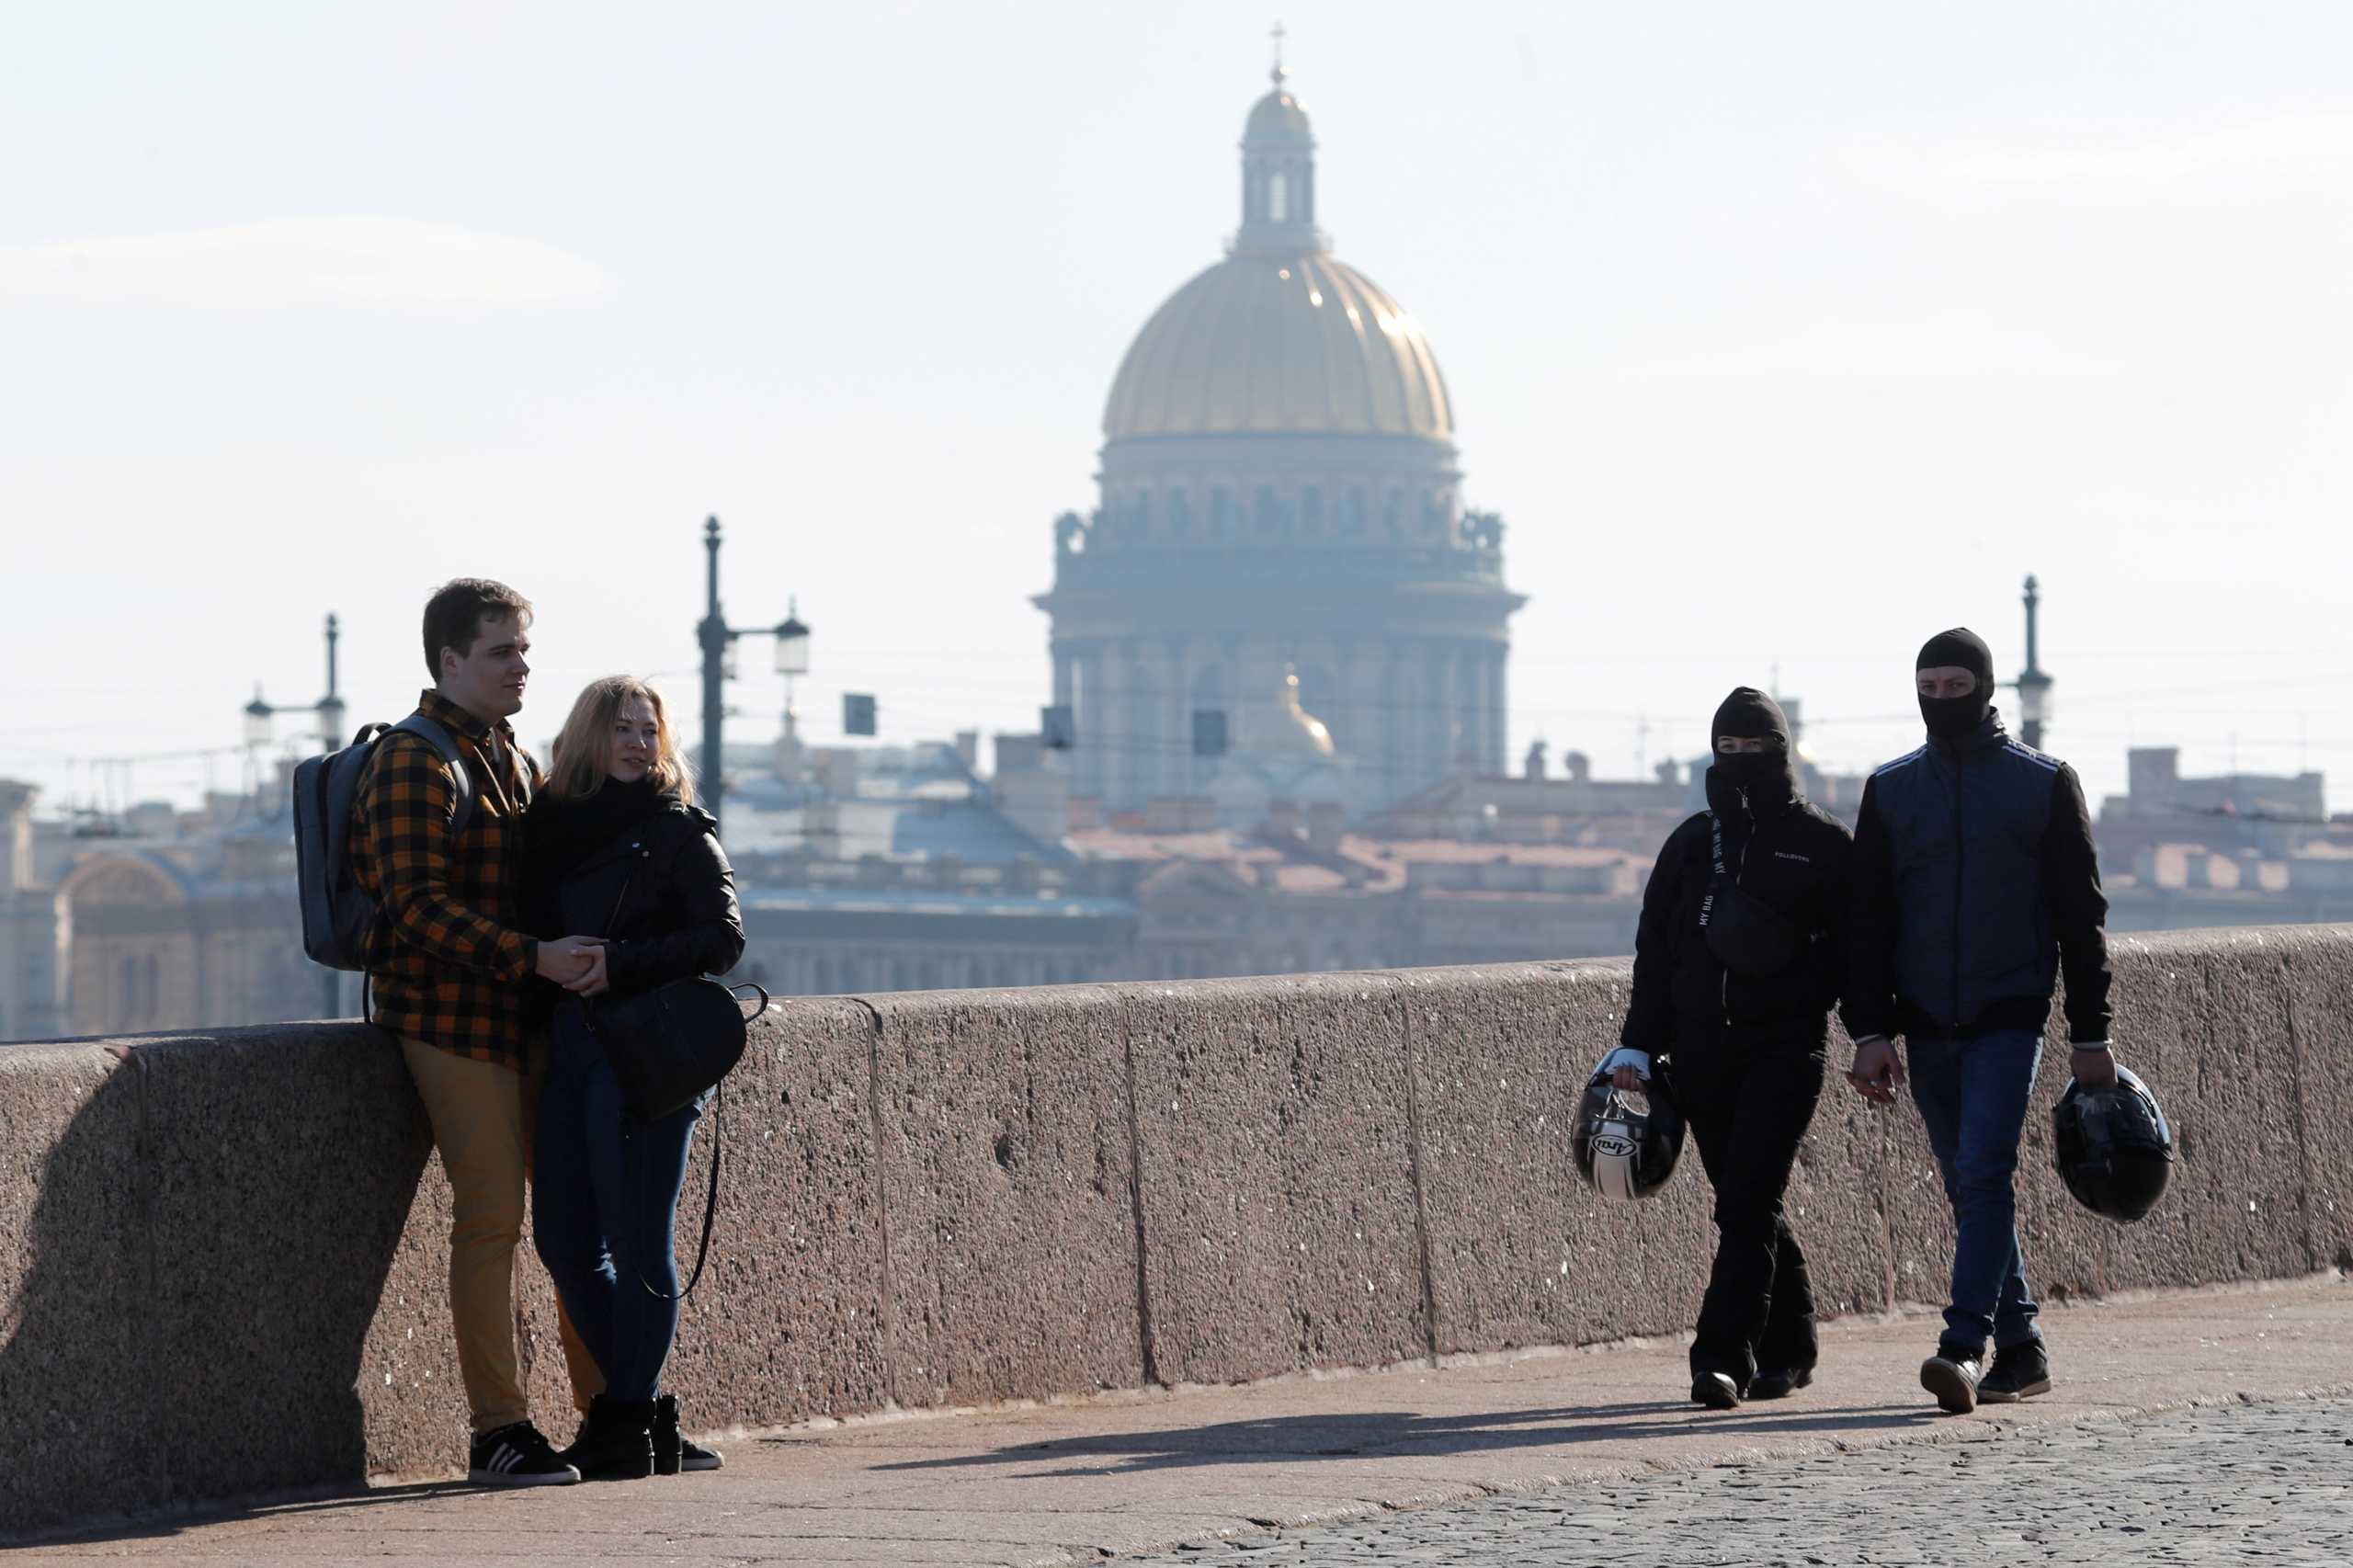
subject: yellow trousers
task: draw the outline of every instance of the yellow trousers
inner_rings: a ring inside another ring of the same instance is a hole
[[[435,1144],[452,1190],[454,1215],[450,1236],[449,1296],[460,1375],[469,1403],[472,1429],[478,1435],[529,1418],[529,1407],[517,1346],[513,1261],[520,1241],[538,1088],[544,1067],[543,1054],[535,1055],[529,1074],[446,1051],[420,1040],[402,1038],[403,1053],[430,1120]],[[604,1386],[603,1376],[559,1304],[559,1334],[576,1406],[583,1411]]]

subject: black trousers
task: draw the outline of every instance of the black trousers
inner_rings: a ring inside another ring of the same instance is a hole
[[[1724,1372],[1745,1390],[1757,1371],[1812,1369],[1818,1354],[1813,1292],[1802,1251],[1785,1217],[1782,1197],[1825,1081],[1826,1025],[1768,1030],[1728,1029],[1719,1023],[1712,1029],[1678,1032],[1672,1056],[1674,1090],[1716,1196],[1713,1213],[1719,1241],[1689,1358],[1694,1372]]]

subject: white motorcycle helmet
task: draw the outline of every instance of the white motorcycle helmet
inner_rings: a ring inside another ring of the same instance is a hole
[[[1648,1054],[1621,1048],[1603,1059],[1587,1082],[1573,1139],[1574,1152],[1583,1176],[1601,1197],[1629,1200],[1647,1198],[1659,1190],[1673,1173],[1684,1142],[1684,1123],[1663,1077],[1654,1070]],[[1633,1065],[1643,1078],[1644,1089],[1631,1095],[1616,1087],[1611,1079],[1620,1065]]]

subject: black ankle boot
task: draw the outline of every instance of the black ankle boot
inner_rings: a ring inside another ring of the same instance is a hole
[[[563,1459],[578,1470],[583,1479],[638,1479],[654,1473],[652,1429],[654,1409],[653,1403],[623,1403],[600,1394],[594,1398],[588,1414],[574,1444],[563,1453]]]
[[[721,1469],[724,1460],[717,1451],[706,1448],[681,1435],[676,1396],[665,1393],[658,1396],[654,1403],[652,1431],[654,1473],[664,1475]]]

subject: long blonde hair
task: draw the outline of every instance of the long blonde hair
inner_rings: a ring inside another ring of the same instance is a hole
[[[656,724],[656,755],[647,775],[658,790],[675,792],[689,803],[695,799],[693,772],[681,754],[660,692],[636,676],[619,675],[597,678],[582,690],[553,744],[547,788],[555,796],[579,798],[595,794],[609,778],[616,748],[613,733],[624,705],[631,699],[642,699],[649,706]]]

